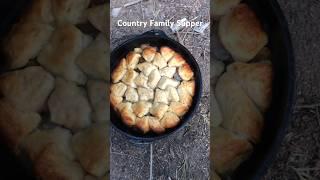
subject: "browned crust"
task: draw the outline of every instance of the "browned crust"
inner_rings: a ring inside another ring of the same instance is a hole
[[[156,134],[160,134],[164,132],[165,132],[165,128],[161,126],[159,119],[153,117],[149,117],[149,125],[153,132],[158,133]]]
[[[126,60],[124,57],[113,71],[111,75],[112,81],[113,83],[117,83],[118,82],[123,78],[127,71],[127,65]]]
[[[142,117],[144,118],[137,118],[136,127],[140,129],[144,134],[150,131],[149,121],[147,117]]]
[[[183,104],[179,102],[171,102],[169,107],[169,111],[170,111],[174,113],[180,117],[182,116],[188,111],[189,107],[184,104]]]
[[[76,133],[72,138],[72,145],[73,151],[76,155],[77,159],[85,170],[91,174],[95,176],[100,177],[104,175],[107,171],[108,155],[108,147],[106,141],[108,137],[106,133],[108,129],[107,124],[96,124],[88,128],[83,131]]]
[[[154,65],[158,67],[160,68],[158,69],[161,69],[167,66],[167,63],[160,53],[157,52],[154,58],[153,65]]]
[[[140,101],[132,105],[133,112],[134,112],[136,116],[140,117],[140,118],[144,116],[148,113],[151,106],[151,103],[149,102],[144,101]]]
[[[122,121],[127,125],[130,126],[132,126],[136,124],[136,117],[132,110],[132,108],[125,107],[121,112]]]
[[[253,100],[262,112],[265,112],[268,108],[270,104],[272,95],[272,88],[273,72],[271,63],[249,63],[251,64],[243,63],[233,63],[232,65],[228,66],[228,72],[235,73],[235,78],[237,78],[242,87],[246,92],[249,97]]]
[[[264,31],[260,22],[254,12],[247,5],[242,3],[237,6],[228,14],[221,19],[219,26],[219,32],[220,38],[222,43],[225,47],[231,54],[235,60],[240,61],[246,62],[250,60],[266,45],[268,40],[267,35]]]
[[[184,81],[180,84],[179,88],[185,89],[191,96],[194,96],[195,92],[195,80],[190,80],[192,81]]]
[[[183,104],[184,104],[189,107],[190,106],[191,106],[193,98],[187,91],[187,90],[181,87],[178,88],[178,93],[180,98],[180,102]]]
[[[219,128],[214,128],[212,129],[214,138],[213,137],[212,146],[212,160],[214,169],[220,174],[224,174],[232,171],[237,168],[240,164],[240,163],[244,161],[251,152],[252,150],[252,145],[247,141],[243,139],[238,137],[233,134],[222,128],[218,127]]]
[[[117,96],[111,93],[110,94],[110,102],[112,107],[114,108],[118,107],[116,106],[123,101],[123,97]]]
[[[174,57],[169,61],[168,66],[170,67],[174,66],[175,67],[179,67],[186,63],[185,59],[183,58],[181,54],[177,53],[176,53]]]
[[[16,148],[24,137],[25,137],[35,129],[36,129],[41,120],[40,114],[34,113],[29,112],[31,113],[20,112],[16,109],[10,104],[5,102],[2,100],[0,100],[0,118],[1,116],[0,125],[0,130],[2,135],[3,135],[7,142],[13,150],[17,150]]]
[[[35,167],[35,172],[40,178],[48,180],[75,180],[82,179],[84,175],[81,166],[77,163],[68,159],[52,145],[49,145],[42,151],[35,162],[34,161]]]
[[[161,103],[155,103],[151,109],[150,108],[150,113],[154,116],[160,119],[162,118],[165,113],[166,111],[167,113],[168,107],[169,109],[168,105]]]
[[[175,114],[171,112],[169,112],[165,113],[165,114],[161,120],[161,123],[162,127],[167,128],[172,128],[176,126],[177,126],[180,121],[179,117]]]
[[[140,54],[133,52],[129,52],[127,56],[126,55],[127,64],[127,68],[130,69],[134,69],[138,63],[141,56]]]
[[[110,89],[111,93],[115,95],[116,96],[123,96],[128,87],[124,84],[120,82],[119,83],[113,84],[111,85]]]
[[[166,62],[167,62],[175,55],[175,51],[170,48],[166,46],[164,46],[160,48],[160,52]]]
[[[143,58],[148,62],[154,61],[153,60],[156,54],[156,50],[154,48],[148,47],[144,49],[142,53]]]
[[[192,69],[189,65],[189,64],[186,63],[184,64],[178,68],[178,72],[180,77],[184,80],[187,81],[193,78],[194,74]]]
[[[136,85],[134,81],[135,79],[138,75],[138,73],[132,69],[128,69],[126,73],[122,79],[122,83],[123,82],[127,85],[132,87],[136,87]]]

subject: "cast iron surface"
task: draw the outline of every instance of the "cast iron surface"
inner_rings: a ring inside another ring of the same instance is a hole
[[[238,170],[234,174],[232,178],[238,180],[242,179],[250,180],[252,179],[257,180],[261,179],[270,166],[278,151],[291,117],[291,111],[294,100],[294,81],[295,77],[294,70],[294,64],[293,51],[289,32],[287,27],[287,23],[276,0],[267,0],[261,1],[251,0],[247,0],[247,2],[254,10],[264,25],[264,27],[269,36],[269,41],[268,46],[271,50],[274,73],[272,102],[270,108],[267,113],[265,119],[265,126],[261,141],[254,149],[254,151],[249,160],[242,164]]]
[[[120,61],[125,56],[136,47],[138,47],[142,44],[149,44],[156,47],[167,46],[171,47],[172,49],[181,54],[194,71],[195,77],[196,86],[195,93],[192,104],[187,113],[182,117],[180,122],[175,128],[169,129],[164,133],[160,135],[153,133],[142,134],[133,129],[128,127],[122,123],[121,119],[111,106],[110,108],[111,118],[112,125],[120,132],[124,134],[131,140],[138,143],[147,143],[157,139],[165,137],[182,128],[192,117],[194,113],[198,106],[200,99],[202,91],[202,84],[201,73],[198,65],[196,61],[189,51],[186,48],[176,41],[170,38],[168,38],[164,32],[160,30],[152,30],[128,40],[122,44],[112,51],[111,56],[111,73],[113,70]]]

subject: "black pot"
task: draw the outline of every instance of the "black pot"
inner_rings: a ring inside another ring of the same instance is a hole
[[[286,128],[289,124],[291,118],[292,106],[294,104],[295,70],[292,45],[287,23],[276,0],[265,0],[261,1],[251,0],[244,1],[254,10],[259,18],[262,22],[269,36],[269,41],[268,46],[271,50],[274,74],[272,103],[265,117],[265,126],[262,135],[261,143],[260,143],[254,147],[254,151],[249,160],[242,164],[233,175],[233,179],[238,180],[252,180],[250,179],[258,180],[262,178],[270,167],[278,151],[279,151],[281,142],[285,136]]]
[[[175,128],[167,129],[165,133],[161,134],[158,134],[150,132],[146,134],[139,133],[139,132],[123,124],[121,119],[111,106],[110,109],[110,114],[112,126],[119,132],[123,134],[128,137],[130,141],[137,143],[148,143],[158,139],[166,137],[182,128],[191,119],[195,112],[198,106],[201,97],[202,91],[202,82],[201,73],[198,65],[196,61],[190,52],[182,45],[178,42],[168,37],[163,31],[159,30],[151,30],[126,41],[120,45],[111,52],[111,72],[115,68],[122,58],[123,58],[131,51],[136,47],[140,47],[141,44],[149,44],[156,47],[167,46],[171,48],[182,55],[192,69],[194,73],[195,82],[196,86],[192,104],[189,109],[187,113],[182,117],[180,122]]]

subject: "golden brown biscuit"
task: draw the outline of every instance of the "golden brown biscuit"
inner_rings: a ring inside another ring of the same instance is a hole
[[[219,35],[222,43],[225,48],[229,51],[233,58],[237,61],[241,61],[245,62],[249,61],[254,58],[261,49],[267,44],[268,40],[267,34],[264,31],[261,24],[256,16],[252,10],[245,4],[241,4],[237,6],[230,12],[227,15],[223,16],[219,24]]]
[[[134,48],[134,52],[137,53],[142,54],[143,50],[142,48]]]
[[[92,111],[88,100],[82,88],[78,86],[74,83],[70,81],[66,81],[60,78],[56,79],[56,86],[48,101],[48,104],[50,112],[51,121],[58,124],[70,129],[75,130],[79,130],[88,126],[91,124],[91,120],[90,116]]]
[[[180,102],[185,105],[189,107],[190,107],[192,103],[192,99],[193,99],[191,95],[188,93],[187,89],[185,89],[182,87],[178,87],[178,91]]]
[[[167,104],[159,103],[154,103],[150,109],[150,114],[151,114],[156,117],[160,119],[162,118],[165,113],[166,112],[167,112],[169,107],[168,106]]]
[[[184,64],[178,68],[178,71],[179,75],[181,78],[182,79],[186,81],[187,81],[193,78],[193,74],[194,75],[192,70],[190,66],[188,64]]]
[[[257,142],[259,141],[264,122],[263,121],[263,117],[261,113],[252,100],[250,99],[237,81],[232,75],[233,74],[226,72],[228,73],[224,73],[218,81],[216,87],[216,97],[219,105],[221,109],[223,120],[222,126],[229,130],[242,135],[246,137],[253,142]]]
[[[124,123],[129,126],[132,126],[136,124],[136,115],[133,113],[132,104],[128,104],[126,105],[122,108],[121,112],[120,112],[123,123]]]
[[[188,111],[189,107],[182,103],[178,102],[171,102],[169,107],[169,111],[172,112],[180,117],[182,116]]]
[[[96,124],[76,134],[72,138],[72,148],[75,153],[77,159],[85,170],[91,174],[96,175],[94,176],[100,177],[104,175],[107,171],[108,163],[107,158],[109,150],[107,144],[108,134],[107,136],[108,128],[107,124]]]
[[[160,122],[162,126],[162,127],[167,128],[172,128],[176,126],[177,126],[180,121],[179,117],[174,113],[170,112],[166,112],[160,121]]]
[[[150,100],[154,98],[154,91],[152,89],[144,88],[139,87],[138,90],[139,99],[142,101],[146,101]]]
[[[160,48],[160,52],[166,62],[167,62],[175,55],[175,51],[170,48],[166,46],[164,46]]]
[[[122,97],[125,93],[128,87],[128,85],[127,87],[124,83],[120,82],[119,83],[113,84],[111,85],[110,90],[111,88],[111,93],[116,96]]]
[[[148,82],[148,86],[152,89],[156,88],[159,81],[160,81],[161,77],[161,76],[158,69],[156,69],[152,71],[149,76]]]
[[[79,163],[76,162],[71,160],[64,156],[63,152],[62,152],[54,146],[53,145],[49,145],[43,149],[34,163],[35,174],[39,176],[41,179],[52,180],[63,179],[74,180],[83,179],[84,175],[84,173]]]
[[[158,103],[162,103],[167,104],[169,103],[168,96],[168,92],[166,90],[156,89],[155,93],[154,102]]]
[[[191,96],[194,96],[195,92],[195,80],[191,80],[189,81],[185,81],[181,82],[181,85],[180,83],[179,88],[185,89]]]
[[[21,144],[22,150],[26,152],[29,158],[33,161],[35,161],[39,156],[44,149],[50,146],[50,149],[56,149],[60,152],[67,158],[71,160],[75,159],[74,158],[74,154],[71,148],[70,144],[72,135],[71,132],[63,128],[57,127],[56,127],[52,129],[38,130],[34,131],[33,133],[24,138]]]
[[[77,57],[80,53],[89,43],[91,39],[89,36],[83,34],[79,29],[74,26],[70,24],[67,24],[57,27],[50,40],[48,44],[43,48],[38,57],[37,60],[39,63],[52,73],[57,76],[59,76],[71,81],[77,82],[79,84],[85,84],[86,80],[86,76],[79,67],[75,63]]]
[[[156,50],[155,49],[151,47],[146,47],[148,48],[143,49],[142,55],[144,59],[148,62],[152,62],[156,54]]]
[[[49,40],[52,33],[54,29],[50,25],[36,22],[21,22],[13,26],[13,28],[9,34],[7,39],[5,42],[4,51],[8,57],[9,61],[8,64],[10,69],[14,69],[22,67],[26,65],[31,59],[36,57],[39,53],[43,47]]]
[[[139,98],[137,91],[137,90],[131,87],[128,87],[125,93],[125,97],[127,101],[134,102],[138,102]]]
[[[171,67],[179,67],[186,63],[185,59],[180,55],[182,54],[177,54],[179,53],[175,54],[175,56],[168,62],[168,66]]]
[[[0,124],[0,130],[2,135],[6,141],[14,151],[15,151],[19,150],[15,148],[20,144],[21,140],[29,134],[35,129],[36,129],[39,124],[41,120],[41,116],[39,114],[32,112],[24,112],[19,110],[15,108],[10,104],[2,100],[1,102],[0,100],[0,115],[1,119]]]
[[[110,93],[110,102],[113,107],[116,108],[118,105],[119,104],[123,101],[123,97],[118,96],[114,95],[116,94]]]
[[[123,102],[119,103],[116,107],[116,109],[120,114],[121,112],[124,108],[132,108],[132,103],[128,102]]]
[[[252,150],[252,146],[249,142],[242,138],[233,134],[230,132],[225,130],[225,129],[218,127],[219,128],[214,128],[212,129],[213,133],[212,144],[212,160],[214,169],[220,174],[225,174],[231,172],[237,168],[240,164],[240,163],[244,161],[251,152]]]
[[[160,70],[161,69],[167,66],[167,63],[161,54],[157,52],[155,56],[153,61],[153,65],[157,66]]]
[[[126,74],[127,70],[127,65],[126,60],[124,57],[113,71],[111,75],[112,82],[115,83],[119,82],[124,76]]]
[[[137,66],[140,71],[142,71],[145,76],[149,76],[152,71],[158,68],[152,64],[148,62],[143,62],[145,63],[138,64]]]
[[[130,53],[126,56],[127,64],[127,68],[130,69],[135,69],[135,68],[138,63],[141,56],[139,53],[132,52],[128,52]]]
[[[160,69],[160,75],[163,76],[170,78],[174,78],[173,77],[176,72],[176,67],[166,67],[162,69]]]
[[[165,128],[161,125],[159,119],[151,116],[146,116],[147,119],[148,117],[149,123],[150,130],[151,128],[153,132],[160,134],[164,132],[165,132]]]
[[[0,77],[0,90],[5,99],[11,104],[18,109],[25,111],[31,111],[38,112],[42,110],[47,99],[54,87],[54,78],[40,66],[31,66],[24,69],[6,73]]]
[[[76,60],[77,65],[88,75],[93,78],[107,80],[108,76],[108,70],[107,66],[109,66],[108,57],[107,52],[108,54],[108,49],[109,49],[106,36],[102,34],[99,34],[94,41],[79,54]]]
[[[131,69],[128,69],[126,73],[122,79],[122,83],[123,82],[127,85],[135,88],[136,86],[135,81],[134,83],[135,78],[139,75],[138,74],[135,70]]]
[[[227,67],[227,71],[233,74],[247,94],[255,103],[259,108],[263,112],[265,112],[269,106],[271,101],[272,91],[272,78],[273,80],[272,65],[269,63],[253,63],[249,64],[243,63],[234,63]]]
[[[152,105],[150,102],[144,101],[140,101],[138,102],[133,104],[132,107],[133,111],[135,114],[137,116],[141,118],[142,117],[149,113],[149,109],[153,106]]]
[[[159,80],[158,87],[161,89],[165,89],[169,86],[174,87],[176,87],[180,84],[179,81],[178,81],[174,79],[168,78],[164,76],[162,78],[161,76],[160,82]]]
[[[141,87],[148,88],[148,83],[147,85],[148,81],[148,77],[147,77],[142,73],[141,73],[135,78],[135,82],[137,86]]]
[[[136,124],[137,128],[138,128],[144,133],[145,133],[149,132],[150,128],[149,124],[149,120],[148,116],[145,116],[141,118],[137,118]]]
[[[169,86],[165,89],[168,91],[168,99],[169,101],[178,102],[180,100],[178,92],[176,88]]]

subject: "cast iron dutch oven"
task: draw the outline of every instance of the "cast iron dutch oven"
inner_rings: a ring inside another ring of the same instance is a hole
[[[149,44],[155,47],[167,46],[171,48],[178,53],[180,53],[191,67],[194,73],[195,83],[195,94],[193,98],[193,101],[188,111],[181,119],[180,123],[176,127],[166,130],[166,132],[162,134],[158,134],[150,132],[146,134],[142,134],[135,130],[127,126],[122,123],[121,119],[111,106],[110,111],[110,119],[113,126],[117,131],[127,136],[132,142],[139,143],[146,143],[151,142],[158,139],[166,137],[180,129],[191,119],[195,112],[198,106],[201,96],[202,88],[202,84],[201,73],[198,65],[196,61],[189,51],[182,45],[178,42],[168,37],[163,31],[159,30],[151,30],[133,38],[128,40],[114,49],[111,53],[111,72],[119,64],[120,60],[136,47],[140,47],[140,45],[145,44]]]

